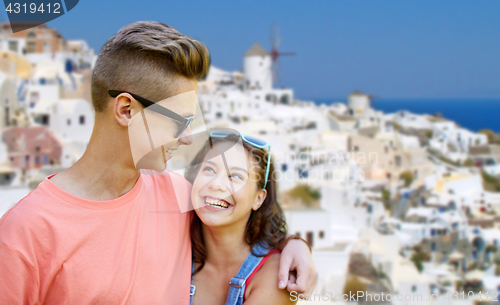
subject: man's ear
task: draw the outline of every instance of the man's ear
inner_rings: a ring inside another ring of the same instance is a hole
[[[252,207],[253,210],[258,210],[263,203],[267,195],[267,190],[263,189],[259,191],[256,196],[255,202]]]
[[[127,94],[121,94],[115,98],[113,102],[113,113],[116,121],[122,126],[127,127],[129,124],[131,118],[136,114],[141,111],[137,104],[139,104]]]

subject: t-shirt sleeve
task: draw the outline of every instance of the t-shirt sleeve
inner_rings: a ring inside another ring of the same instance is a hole
[[[170,196],[175,196],[175,198],[181,213],[192,211],[193,209],[191,201],[191,192],[192,186],[189,181],[187,181],[184,177],[177,173],[173,172],[168,172],[169,176],[170,183],[172,187]]]
[[[0,240],[0,304],[37,304],[38,292],[38,281],[33,268],[23,255]]]

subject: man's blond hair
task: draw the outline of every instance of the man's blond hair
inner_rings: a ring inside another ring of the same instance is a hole
[[[199,41],[182,34],[174,28],[163,23],[152,21],[142,21],[129,24],[123,27],[104,44],[98,56],[92,75],[92,99],[96,112],[101,112],[106,108],[106,104],[110,99],[107,90],[126,90],[145,97],[155,102],[170,96],[172,83],[172,78],[181,76],[195,80],[204,77],[208,71],[210,63],[209,52],[205,45]]]

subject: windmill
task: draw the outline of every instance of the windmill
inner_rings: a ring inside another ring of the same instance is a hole
[[[272,61],[272,71],[273,83],[277,83],[279,79],[278,76],[278,66],[279,64],[281,68],[281,65],[279,59],[282,56],[293,56],[297,53],[293,52],[282,52],[278,51],[279,46],[281,42],[281,38],[279,34],[279,28],[273,23],[270,34],[270,43],[272,47],[272,49],[270,53]]]

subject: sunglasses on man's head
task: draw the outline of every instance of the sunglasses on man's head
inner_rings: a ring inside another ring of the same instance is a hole
[[[150,110],[167,117],[174,120],[179,123],[179,130],[175,133],[175,138],[178,138],[187,128],[192,121],[195,116],[191,116],[186,118],[172,111],[149,100],[140,96],[126,91],[116,90],[109,90],[108,93],[111,97],[116,97],[122,93],[127,93],[131,95],[135,99],[141,103],[142,105]]]

